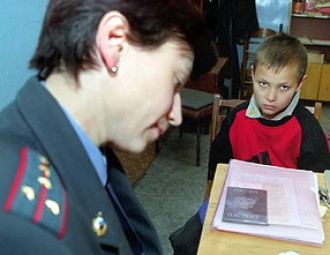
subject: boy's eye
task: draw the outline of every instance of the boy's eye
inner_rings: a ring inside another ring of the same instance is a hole
[[[280,89],[283,91],[287,91],[289,88],[289,87],[285,85],[281,85]]]
[[[262,87],[266,87],[268,84],[265,82],[261,82],[263,81],[259,82],[259,85]]]

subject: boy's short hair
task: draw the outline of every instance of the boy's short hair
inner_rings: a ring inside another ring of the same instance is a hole
[[[258,64],[264,65],[271,69],[275,69],[277,73],[290,64],[297,64],[298,71],[297,74],[297,81],[300,82],[303,77],[306,73],[308,56],[306,47],[296,38],[292,36],[288,35],[284,33],[280,33],[269,37],[264,40],[256,51],[256,58],[254,66],[256,68]]]

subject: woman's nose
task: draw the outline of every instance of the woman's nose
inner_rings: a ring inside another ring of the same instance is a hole
[[[181,98],[179,93],[176,93],[174,97],[172,108],[170,112],[168,117],[169,123],[172,126],[177,126],[181,125],[182,121],[182,111],[181,102]]]

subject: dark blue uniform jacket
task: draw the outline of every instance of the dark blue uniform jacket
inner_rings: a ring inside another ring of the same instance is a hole
[[[58,103],[40,83],[37,77],[32,77],[19,92],[14,102],[3,110],[0,116],[0,254],[34,254],[59,254],[63,255],[74,254],[83,255],[94,254],[119,254],[126,255],[133,254],[127,237],[120,222],[117,211],[121,210],[130,219],[129,223],[134,230],[143,250],[143,254],[162,254],[157,234],[143,209],[134,194],[132,187],[119,162],[111,150],[107,149],[106,154],[108,163],[108,177],[117,200],[116,207],[101,183],[79,139]]]

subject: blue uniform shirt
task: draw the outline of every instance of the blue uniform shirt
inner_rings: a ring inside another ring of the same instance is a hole
[[[75,131],[77,135],[82,143],[84,148],[94,167],[103,186],[106,186],[107,176],[106,163],[106,159],[102,154],[100,150],[95,146],[87,135],[79,126],[76,122],[63,106],[61,105],[63,112],[64,112]],[[40,83],[45,87],[45,81],[41,81]]]

